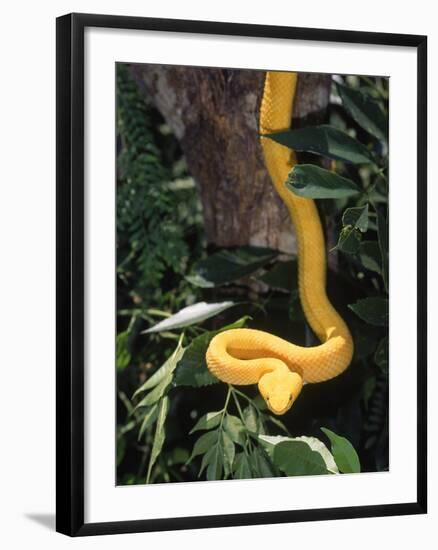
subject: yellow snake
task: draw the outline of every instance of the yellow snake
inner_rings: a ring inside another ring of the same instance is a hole
[[[267,168],[274,186],[289,211],[296,232],[298,256],[298,273],[299,295],[306,319],[322,344],[312,347],[302,347],[263,331],[248,329],[233,329],[218,334],[211,341],[206,354],[207,367],[217,378],[229,384],[242,385],[258,384],[259,391],[272,412],[279,415],[289,410],[301,391],[303,383],[314,383],[326,381],[342,373],[349,366],[353,353],[353,342],[348,327],[331,304],[326,294],[326,256],[324,236],[317,208],[313,200],[299,197],[285,187],[285,182],[289,173],[296,163],[295,152],[265,137],[260,137]],[[260,135],[289,129],[292,121],[293,104],[297,80],[297,73],[267,72],[260,112]]]

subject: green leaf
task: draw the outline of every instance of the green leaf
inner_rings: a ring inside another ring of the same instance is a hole
[[[150,478],[153,467],[160,453],[164,443],[165,439],[165,430],[164,426],[168,411],[169,407],[169,398],[166,396],[161,399],[159,404],[158,411],[158,415],[156,429],[149,462],[147,474],[146,483],[149,483]]]
[[[250,465],[251,465],[254,477],[269,478],[273,477],[277,477],[277,472],[269,457],[264,449],[255,447],[250,455]]]
[[[131,420],[118,428],[118,436],[121,436],[129,432],[135,428],[136,426],[136,422],[135,420]]]
[[[221,410],[219,411],[215,411],[206,413],[205,415],[200,418],[196,424],[189,433],[191,434],[197,431],[202,430],[207,430],[212,429],[219,425],[222,417],[223,411]]]
[[[223,463],[224,456],[219,442],[204,455],[201,465],[200,475],[206,466],[207,468],[207,472],[206,476],[208,481],[221,479],[224,464]]]
[[[246,453],[242,452],[243,453],[237,453],[235,458],[233,472],[233,477],[236,479],[250,479],[253,477],[252,474],[250,462],[248,457]]]
[[[185,386],[200,387],[213,384],[220,382],[209,370],[206,363],[205,355],[210,342],[217,332],[209,332],[197,337],[196,337],[186,349],[184,354],[177,367],[174,380],[175,386]]]
[[[243,412],[243,419],[246,427],[248,431],[255,433],[259,432],[261,427],[259,418],[256,409],[252,405],[248,405]]]
[[[233,301],[224,301],[226,302],[212,303],[200,302],[189,306],[182,309],[175,314],[162,321],[161,321],[152,327],[142,332],[142,334],[157,332],[170,331],[176,329],[185,327],[200,323],[212,317],[217,315],[235,305]]]
[[[231,473],[233,468],[233,464],[235,455],[235,446],[233,441],[229,434],[224,430],[221,435],[222,441],[221,441],[223,452],[223,462],[225,474],[228,477]]]
[[[220,427],[204,434],[196,442],[189,460],[190,461],[196,456],[204,453],[198,478],[207,467],[207,480],[220,479],[223,471],[226,478],[233,472],[233,465],[235,454],[235,448],[233,438],[229,432],[231,427],[231,432],[235,437],[235,423],[228,420],[228,429],[221,422],[224,412],[219,410],[219,412],[209,413],[199,420],[199,429],[205,429],[206,426]]]
[[[339,473],[339,471],[333,456],[332,454],[323,442],[318,439],[314,437],[301,436],[293,439],[296,441],[302,441],[308,444],[310,448],[314,451],[319,453],[322,457],[325,463],[328,472]]]
[[[146,429],[154,423],[157,418],[158,414],[158,404],[155,403],[155,404],[150,407],[145,413],[139,432],[138,436],[138,440],[140,440]]]
[[[372,325],[379,326],[387,326],[389,314],[388,305],[388,301],[386,298],[376,297],[367,298],[358,300],[355,304],[349,304],[348,307],[359,317],[364,321]]]
[[[315,437],[302,436],[293,438],[281,436],[274,436],[260,435],[259,438],[270,456],[273,457],[274,449],[277,444],[287,441],[301,441],[308,444],[311,449],[321,455],[325,463],[328,472],[335,473],[340,473],[332,455],[324,443]]]
[[[227,413],[224,420],[223,427],[226,433],[229,435],[233,442],[243,445],[245,440],[245,428],[241,420],[236,416]]]
[[[243,247],[231,249],[224,249],[211,255],[207,258],[196,263],[193,274],[185,278],[194,285],[205,288],[213,287],[231,283],[244,277],[250,275],[277,257],[278,252],[272,249],[259,247],[243,246]]]
[[[185,350],[184,354],[180,360],[175,371],[174,384],[177,386],[185,386],[200,387],[220,382],[208,369],[205,358],[206,351],[213,337],[220,332],[227,330],[238,328],[242,328],[250,317],[245,316],[234,323],[223,327],[218,331],[211,331],[195,338]]]
[[[273,289],[289,291],[292,289],[296,289],[298,285],[297,262],[296,260],[292,260],[288,261],[278,261],[271,270],[258,278],[263,282]]]
[[[159,401],[166,392],[170,385],[172,381],[172,374],[169,374],[156,386],[135,406],[134,410],[144,407],[148,407]]]
[[[386,290],[388,290],[389,274],[388,246],[388,228],[386,216],[382,212],[379,207],[377,211],[378,240],[381,254],[382,270],[382,274],[384,281]]]
[[[359,194],[361,191],[354,182],[331,171],[309,164],[301,164],[295,166],[288,175],[286,185],[290,191],[302,197],[314,199],[336,199],[346,197],[351,197]]]
[[[350,254],[356,254],[359,250],[361,239],[361,235],[360,231],[354,228],[350,227],[344,227],[341,231],[339,237],[338,242],[335,248],[345,253]]]
[[[374,361],[378,367],[384,371],[386,371],[388,367],[389,356],[388,343],[388,336],[385,336],[379,343],[375,352],[374,357]]]
[[[321,429],[325,435],[329,438],[331,445],[331,450],[339,470],[343,473],[360,473],[360,464],[358,455],[352,444],[344,437],[340,436],[328,429],[321,427]]]
[[[342,222],[344,227],[352,227],[359,230],[360,232],[365,233],[368,228],[368,204],[360,207],[354,207],[346,209],[343,214],[342,218]]]
[[[223,470],[226,478],[232,471],[233,464],[235,453],[235,449],[234,444],[228,434],[222,431],[216,430],[213,432],[208,432],[214,434],[215,438],[215,442],[205,453],[202,460],[198,477],[201,475],[205,468],[207,468],[207,472],[206,474],[207,480],[212,480],[221,479]]]
[[[304,441],[284,441],[275,445],[273,456],[274,464],[288,476],[313,475],[328,474],[327,468],[324,460],[320,453],[315,451]]]
[[[378,242],[374,241],[364,241],[360,243],[359,252],[359,257],[362,264],[365,268],[371,271],[381,274],[381,255],[379,246]]]
[[[177,345],[177,346],[171,355],[166,361],[141,387],[137,389],[133,396],[134,399],[138,394],[153,388],[159,384],[165,379],[171,375],[175,369],[184,352],[184,348],[182,348],[182,340],[183,336],[182,334]]]
[[[128,366],[131,359],[131,354],[128,347],[129,339],[129,334],[128,330],[117,334],[117,343],[116,360],[117,370],[124,370]]]
[[[369,133],[380,140],[387,140],[388,132],[388,119],[376,101],[367,94],[363,94],[360,90],[356,90],[336,83],[337,90],[345,108],[356,122]]]
[[[340,233],[338,242],[335,248],[349,254],[355,254],[359,251],[362,234],[366,232],[368,228],[368,204],[364,205],[366,206],[349,208],[345,210],[342,218],[343,228]]]
[[[188,463],[192,461],[195,457],[206,453],[217,441],[218,434],[216,430],[208,432],[201,435],[197,440],[193,448],[192,453],[188,461]]]
[[[117,440],[116,459],[117,465],[118,467],[120,465],[124,458],[126,449],[126,439],[123,435],[117,438]]]
[[[373,163],[373,158],[370,152],[365,146],[345,132],[333,126],[327,125],[320,125],[264,135],[267,137],[296,151],[302,151],[314,153],[335,160],[339,160],[350,163],[357,164]]]

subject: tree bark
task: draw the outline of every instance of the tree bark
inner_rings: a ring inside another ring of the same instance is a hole
[[[222,247],[242,245],[266,246],[289,253],[296,252],[295,237],[286,208],[277,195],[264,165],[258,133],[259,111],[265,75],[265,71],[147,65],[133,65],[130,71],[152,102],[161,113],[179,140],[187,161],[188,168],[199,188],[203,210],[207,243]],[[330,75],[309,74],[301,73],[298,79],[293,125],[298,127],[323,121],[330,94]]]

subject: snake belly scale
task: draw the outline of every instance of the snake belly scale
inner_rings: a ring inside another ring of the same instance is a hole
[[[296,73],[278,72],[267,72],[260,111],[260,138],[266,166],[273,184],[289,212],[296,233],[298,257],[298,278],[299,294],[305,317],[322,344],[312,347],[301,347],[267,332],[250,329],[233,329],[218,334],[211,341],[206,354],[207,366],[214,375],[225,383],[240,385],[258,384],[259,391],[272,412],[279,415],[288,411],[298,396],[304,383],[314,383],[326,381],[339,375],[349,366],[353,353],[353,341],[348,327],[329,301],[326,292],[326,253],[324,236],[318,211],[313,200],[300,197],[288,190],[285,184],[288,175],[296,163],[296,157],[293,151],[262,135],[287,130],[291,125],[297,78]]]

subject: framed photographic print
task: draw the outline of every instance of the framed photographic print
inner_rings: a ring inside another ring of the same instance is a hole
[[[81,14],[70,14],[57,19],[57,530],[72,536],[426,513],[426,37],[420,36]]]

